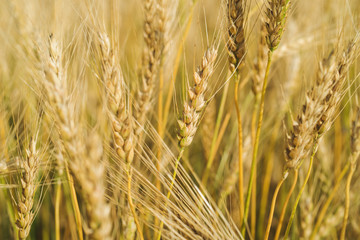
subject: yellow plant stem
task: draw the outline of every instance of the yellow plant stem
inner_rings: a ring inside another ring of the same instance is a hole
[[[312,240],[314,239],[316,234],[318,231],[327,211],[327,210],[331,203],[340,185],[341,181],[347,172],[350,166],[350,163],[348,162],[343,169],[340,174],[336,181],[335,185],[332,190],[328,198],[318,215],[318,217],[314,228],[310,236],[310,240]]]
[[[160,65],[159,81],[159,85],[158,104],[158,132],[159,136],[158,143],[157,159],[156,164],[157,171],[160,172],[160,166],[162,154],[162,142],[161,142],[164,136],[164,131],[162,119],[163,117],[163,86],[164,82],[163,69],[163,64]],[[157,189],[161,192],[161,183],[159,178],[156,178],[156,182],[155,184]],[[155,226],[158,226],[159,223],[158,218],[155,217]]]
[[[280,216],[275,235],[274,240],[278,240],[280,235],[283,222],[287,207],[289,201],[291,197],[297,183],[298,175],[298,169],[295,169],[294,172],[294,176],[293,183],[289,191],[284,203]]]
[[[278,130],[280,126],[280,122],[281,121],[277,122],[272,133],[271,139],[270,141],[269,148],[268,148],[270,152],[269,151],[266,157],[265,155],[265,164],[266,162],[265,170],[265,174],[263,180],[261,197],[260,206],[260,210],[259,219],[258,223],[260,227],[258,229],[259,233],[258,235],[259,239],[263,239],[264,229],[265,216],[267,209],[267,205],[270,186],[271,182],[272,172],[274,161],[274,149],[276,142],[278,134]]]
[[[130,209],[134,218],[135,223],[139,234],[140,239],[143,240],[145,240],[144,239],[141,226],[138,220],[135,208],[132,200],[131,191],[131,187],[132,171],[130,166],[127,166],[128,186],[128,192],[127,197],[128,195],[128,201]]]
[[[156,164],[158,172],[160,169],[160,163],[162,146],[161,141],[164,135],[163,123],[162,119],[163,115],[163,97],[162,99],[163,93],[163,88],[164,80],[163,71],[163,67],[160,68],[159,85],[158,104],[158,132],[161,139],[159,139],[158,146],[157,158],[158,160]],[[157,182],[156,183],[157,189],[161,189],[160,179],[157,178]]]
[[[255,139],[253,151],[253,154],[251,166],[249,182],[248,187],[248,191],[245,205],[243,222],[241,231],[242,235],[245,235],[245,228],[247,220],[249,210],[250,200],[254,178],[255,168],[256,167],[257,153],[259,145],[260,136],[262,124],[264,108],[265,99],[265,95],[267,86],[268,78],[271,64],[273,51],[269,51],[268,54],[268,58],[266,70],[264,79],[263,84],[261,96],[260,105],[258,116],[258,122]]]
[[[15,223],[15,217],[14,210],[12,202],[10,190],[5,188],[4,187],[3,194],[4,192],[4,197],[6,200],[7,212],[10,219],[11,225],[12,223],[14,233],[14,237],[16,240],[19,239],[18,234],[18,229]],[[4,118],[1,114],[0,123],[0,130],[1,152],[3,153],[7,163],[8,163],[10,159],[8,153],[8,151],[6,143],[5,126],[4,122]],[[6,184],[6,181],[4,177],[0,177],[0,183],[2,184]]]
[[[60,240],[60,206],[62,194],[62,185],[60,180],[58,180],[56,187],[55,207],[55,238],[56,240]]]
[[[238,181],[239,187],[239,197],[240,201],[239,205],[240,215],[240,222],[241,222],[244,216],[244,203],[243,182],[243,144],[242,129],[241,114],[238,97],[238,89],[240,80],[240,76],[239,74],[235,74],[235,79],[234,96],[234,100],[236,109],[238,128],[238,164],[239,170],[238,168],[239,173],[239,177]]]
[[[340,240],[344,240],[345,238],[347,224],[349,212],[350,202],[350,187],[352,178],[356,168],[355,162],[357,158],[358,157],[351,159],[352,161],[350,167],[350,171],[347,178],[345,192],[345,210],[344,214],[342,227],[341,231]]]
[[[294,217],[296,213],[297,206],[299,202],[303,192],[305,189],[305,188],[310,176],[313,164],[314,157],[316,153],[318,144],[318,136],[316,136],[314,142],[314,144],[311,157],[310,158],[309,167],[303,184],[298,194],[292,209],[291,215],[289,220],[287,226],[284,237],[283,239],[287,239],[287,238],[289,234]]]
[[[286,172],[284,172],[283,176],[279,183],[278,183],[273,196],[270,210],[268,222],[266,230],[264,239],[267,240],[269,236],[270,231],[272,223],[273,216],[275,208],[277,197],[280,189],[283,183],[287,178],[288,174],[287,170]]]
[[[255,239],[256,235],[256,212],[257,206],[256,202],[257,202],[256,196],[257,192],[257,186],[256,181],[254,181],[252,194],[251,201],[251,228],[252,238]],[[254,146],[256,131],[256,120],[259,103],[260,99],[259,98],[259,94],[255,94],[255,101],[253,110],[252,114],[251,125],[252,146]],[[254,174],[254,178],[257,179],[257,163],[255,160],[255,167],[254,165],[255,170]]]
[[[334,140],[335,140],[334,145],[334,173],[335,179],[337,179],[340,173],[341,167],[341,162],[342,144],[342,133],[341,118],[339,117],[337,118],[336,119],[334,125],[334,135],[335,133]]]
[[[181,159],[184,151],[185,149],[183,146],[180,150],[178,157],[175,163],[175,166],[171,182],[168,193],[167,194],[167,201],[165,203],[164,209],[166,209],[168,205],[168,202],[170,198],[173,187],[175,183],[178,169],[178,166]],[[158,240],[162,239],[161,238],[162,231],[164,223],[165,222],[161,221],[159,229],[159,233],[157,239]]]
[[[81,215],[78,202],[77,200],[76,191],[74,186],[74,182],[72,176],[71,177],[66,161],[65,163],[65,167],[66,175],[68,180],[70,191],[71,199],[75,217],[77,228],[78,233],[79,237],[80,240],[83,240],[83,236],[82,225]]]

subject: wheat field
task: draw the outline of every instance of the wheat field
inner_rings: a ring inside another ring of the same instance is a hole
[[[3,0],[0,9],[0,239],[163,240],[312,239],[360,239],[360,175],[357,164],[360,153],[360,58],[360,0],[48,0]]]

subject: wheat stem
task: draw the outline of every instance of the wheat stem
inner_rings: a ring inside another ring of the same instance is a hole
[[[272,223],[273,216],[275,207],[278,194],[281,187],[283,183],[287,178],[288,176],[288,172],[285,172],[281,180],[278,184],[274,192],[274,194],[272,200],[269,216],[268,222],[266,230],[264,239],[267,240],[269,236],[270,231]]]
[[[280,215],[279,222],[277,227],[276,232],[274,239],[274,240],[278,240],[279,236],[280,235],[283,222],[287,207],[289,201],[291,197],[297,183],[298,175],[298,169],[295,169],[293,183],[290,189],[286,198]]]
[[[56,186],[55,206],[55,238],[56,240],[60,240],[60,207],[62,192],[62,186],[60,180],[58,180],[58,182]]]
[[[185,147],[182,147],[180,150],[178,157],[175,163],[175,166],[169,189],[167,193],[167,199],[165,203],[164,209],[166,209],[167,208],[169,199],[170,199],[172,190],[175,183],[176,178],[178,169],[178,166],[183,154]],[[159,229],[159,233],[157,239],[158,240],[162,239],[161,238],[162,231],[164,223],[165,222],[161,221]]]
[[[158,146],[157,157],[158,161],[156,163],[156,167],[158,172],[160,172],[162,151],[162,145],[161,141],[162,141],[164,134],[163,121],[163,89],[164,79],[162,63],[160,65],[159,84],[158,105],[158,133],[160,137],[157,142]],[[156,188],[160,191],[161,191],[161,183],[159,178],[156,178],[155,183]],[[155,226],[157,226],[159,222],[157,217],[154,218]]]
[[[127,172],[128,180],[127,178],[128,184],[128,192],[127,197],[128,195],[128,201],[130,209],[134,218],[135,223],[139,234],[140,239],[143,240],[144,240],[143,234],[141,228],[141,226],[138,220],[135,208],[132,200],[131,191],[132,187],[131,189],[132,172],[130,164],[128,164],[126,172]]]
[[[75,189],[73,179],[69,171],[69,169],[66,162],[65,163],[65,170],[69,186],[70,190],[70,194],[73,208],[75,216],[76,223],[78,235],[80,240],[84,240],[83,239],[82,222],[81,215]]]
[[[341,181],[349,169],[350,165],[350,162],[348,162],[343,169],[340,174],[336,181],[335,185],[332,190],[324,205],[318,215],[317,221],[313,230],[310,236],[310,240],[312,240],[314,239],[316,234],[318,231],[326,213],[328,208],[330,205],[340,185]]]
[[[360,116],[360,109],[358,106],[357,111],[356,117],[355,119],[352,123],[351,140],[351,152],[350,161],[348,161],[350,164],[350,171],[347,178],[345,192],[345,209],[342,226],[341,232],[340,239],[343,240],[345,239],[347,223],[349,214],[350,200],[350,191],[351,181],[356,168],[356,163],[360,153],[360,140],[359,136],[360,130],[359,122]]]
[[[303,192],[309,179],[311,172],[314,158],[317,150],[318,142],[318,134],[315,138],[313,147],[312,154],[310,158],[309,167],[303,184],[298,194],[292,209],[290,218],[288,222],[284,237],[283,239],[287,239],[287,238],[289,234],[294,217],[296,213],[297,206],[299,202]]]
[[[12,227],[14,232],[14,236],[15,240],[18,240],[18,229],[15,223],[14,210],[14,209],[9,192],[9,190],[5,188],[6,189],[3,189],[4,198],[6,199],[6,207],[7,213],[10,219]],[[1,116],[0,121],[0,136],[1,150],[6,162],[9,162],[10,158],[9,157],[6,140],[5,128],[5,124],[3,116]],[[0,184],[6,184],[6,180],[3,176],[0,179]]]
[[[243,145],[242,128],[241,115],[240,108],[238,100],[238,91],[240,75],[234,74],[236,75],[234,91],[234,101],[236,109],[238,128],[238,154],[239,180],[238,178],[239,184],[239,196],[240,202],[239,206],[240,210],[240,222],[242,221],[244,212],[244,208],[243,177],[243,157],[242,159],[243,153]]]
[[[349,212],[350,202],[350,187],[352,178],[355,171],[355,165],[353,164],[351,164],[350,169],[350,171],[347,178],[345,192],[345,209],[342,226],[340,238],[340,240],[344,240],[345,238],[347,224]]]
[[[340,117],[336,119],[334,123],[334,166],[334,178],[337,179],[340,173],[341,169],[341,162],[342,144],[342,132],[341,119]]]
[[[254,181],[252,194],[251,199],[251,228],[252,236],[255,240],[256,232],[256,209],[257,205],[256,202],[257,185],[256,181]],[[255,138],[256,132],[256,120],[259,103],[260,99],[259,98],[256,94],[255,99],[254,108],[252,113],[251,124],[251,131],[252,145],[254,145]],[[257,162],[254,163],[256,163],[255,168],[254,178],[257,179]],[[241,218],[240,221],[241,223]]]
[[[248,187],[248,191],[246,199],[243,222],[241,231],[244,236],[245,233],[245,228],[249,209],[252,186],[254,179],[255,168],[256,166],[255,162],[257,158],[257,153],[259,145],[260,135],[262,124],[264,108],[265,100],[265,96],[266,90],[269,74],[269,72],[272,60],[272,56],[273,52],[269,50],[268,54],[268,58],[266,70],[264,79],[263,84],[260,103],[260,107],[258,115],[259,115],[255,141],[253,151],[253,155],[252,159],[250,177]]]
[[[265,216],[267,209],[267,205],[269,192],[271,181],[272,172],[274,161],[274,152],[269,152],[271,153],[267,153],[267,155],[264,160],[266,164],[265,171],[264,179],[263,180],[261,197],[260,208],[259,219],[258,223],[260,227],[258,229],[259,232],[258,236],[261,240],[263,238],[264,232],[265,229],[261,226],[264,226],[265,220]],[[269,149],[274,149],[276,142],[278,134],[278,130],[280,126],[279,121],[278,123],[274,128],[271,138],[269,146]]]

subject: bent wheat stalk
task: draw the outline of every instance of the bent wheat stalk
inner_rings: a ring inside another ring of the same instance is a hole
[[[318,136],[316,136],[314,140],[314,143],[312,155],[311,155],[309,163],[309,167],[303,184],[298,194],[292,209],[291,215],[285,232],[284,239],[287,239],[290,229],[291,225],[295,215],[297,206],[300,200],[302,194],[305,189],[305,188],[310,176],[313,164],[313,162],[315,155],[317,151],[318,143]]]
[[[286,211],[288,203],[295,188],[297,183],[298,175],[298,169],[295,169],[294,178],[293,183],[288,193],[286,198],[280,215],[279,220],[278,226],[277,226],[275,235],[274,240],[278,240],[278,239],[280,235],[282,226]],[[270,232],[270,228],[268,225],[269,230]]]
[[[284,174],[282,178],[278,184],[274,192],[274,193],[271,205],[269,216],[268,224],[266,230],[264,239],[268,239],[270,231],[271,225],[272,220],[274,211],[275,209],[276,200],[280,189],[284,181],[286,180],[289,173],[288,172],[284,172]]]
[[[310,236],[310,240],[312,240],[315,238],[316,234],[318,231],[328,209],[340,186],[341,180],[342,180],[349,169],[350,165],[350,162],[347,163],[341,172],[339,176],[336,180],[335,186],[333,188],[328,198],[322,208],[317,217],[317,220]]]
[[[347,178],[345,192],[345,210],[341,232],[340,239],[343,240],[345,239],[346,229],[348,219],[350,203],[350,187],[352,178],[354,174],[356,168],[357,160],[360,154],[360,136],[359,138],[360,132],[360,107],[357,108],[356,118],[353,122],[352,124],[351,139],[351,148],[352,152],[350,158],[350,171]]]
[[[186,147],[190,145],[194,137],[198,127],[201,115],[206,103],[205,98],[205,92],[207,89],[208,81],[212,74],[214,70],[214,66],[217,55],[217,50],[214,48],[209,48],[205,53],[202,59],[201,65],[197,69],[194,73],[194,84],[192,88],[188,89],[188,100],[184,103],[182,115],[178,118],[178,127],[179,127],[177,136],[178,140],[178,144],[180,148],[178,157],[177,157],[174,170],[169,189],[167,195],[167,200],[169,200],[171,195],[172,190],[175,182],[177,173],[177,169],[183,153]],[[161,232],[164,224],[163,220],[160,224],[160,228],[159,233],[157,239],[160,240],[161,238]],[[166,204],[167,207],[167,201]]]

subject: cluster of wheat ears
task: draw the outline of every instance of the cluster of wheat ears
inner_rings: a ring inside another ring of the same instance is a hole
[[[356,167],[360,152],[360,106],[359,97],[360,5],[358,0],[108,0],[53,1],[49,0],[14,0],[2,2],[0,11],[0,239],[111,239],[130,240],[159,239],[224,240],[247,239],[360,239],[360,174]]]

